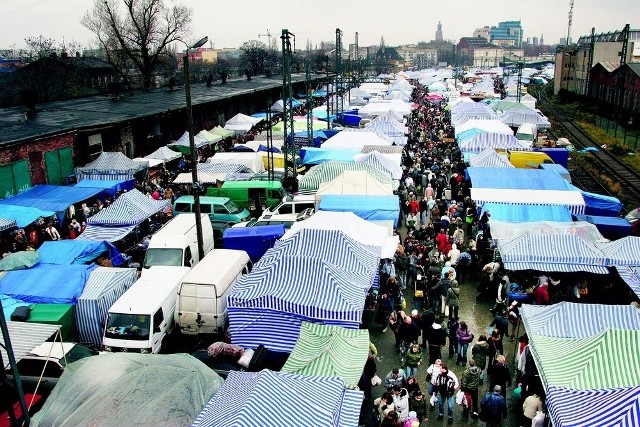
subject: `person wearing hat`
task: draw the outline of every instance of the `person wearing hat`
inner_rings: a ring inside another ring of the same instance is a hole
[[[502,426],[502,422],[507,416],[506,398],[501,395],[503,391],[501,385],[496,385],[493,389],[493,393],[487,392],[480,403],[480,420],[485,422],[487,427],[498,427]]]

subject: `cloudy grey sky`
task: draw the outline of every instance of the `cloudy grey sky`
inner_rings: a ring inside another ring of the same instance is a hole
[[[456,40],[464,36],[470,36],[476,27],[494,25],[503,20],[521,20],[525,38],[544,35],[545,44],[557,43],[567,32],[569,0],[374,0],[223,0],[182,0],[193,9],[194,18],[191,31],[194,39],[206,34],[217,48],[235,47],[268,31],[279,35],[282,28],[287,28],[297,35],[297,46],[304,47],[308,38],[314,44],[335,39],[335,29],[340,28],[344,33],[344,45],[354,41],[354,33],[358,31],[361,46],[378,44],[383,35],[388,46],[434,39],[437,22],[442,21],[444,38]],[[25,37],[42,35],[60,41],[76,41],[87,47],[93,44],[93,36],[79,24],[82,17],[92,6],[93,0],[1,0],[0,8],[3,23],[0,27],[0,48],[23,47]],[[623,28],[628,23],[634,28],[640,28],[640,0],[575,0],[572,35],[575,41],[581,35],[589,34],[593,26],[599,33]]]

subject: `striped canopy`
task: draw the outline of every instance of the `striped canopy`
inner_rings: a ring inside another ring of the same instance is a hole
[[[234,163],[198,163],[197,168],[198,172],[202,172],[214,174],[224,174],[239,173],[245,170],[246,166],[242,164]]]
[[[526,304],[522,306],[521,311],[524,325],[529,336],[534,335],[563,338],[584,338],[598,335],[608,328],[640,330],[640,313],[636,308],[631,306],[590,304],[562,302],[557,304],[544,306]]]
[[[96,225],[119,226],[129,226],[138,225],[139,223],[169,206],[170,200],[154,200],[146,196],[136,189],[135,189],[121,195],[108,207],[100,211],[87,219],[88,224]]]
[[[0,231],[2,231],[17,227],[17,225],[16,221],[12,219],[0,218]]]
[[[356,154],[353,159],[357,163],[362,163],[367,164],[382,172],[390,175],[393,179],[400,180],[403,173],[402,168],[399,163],[397,164],[392,161],[391,158],[379,152],[372,152],[365,154]]]
[[[622,268],[617,269],[618,273],[620,276],[636,295],[640,298],[640,269],[632,267],[625,267],[627,268],[622,267]]]
[[[95,346],[101,346],[106,318],[110,307],[137,279],[137,270],[132,268],[97,267],[91,274],[81,295],[78,299],[74,312],[80,340],[81,343],[89,343]]]
[[[378,130],[390,137],[403,137],[409,133],[408,128],[398,121],[393,119],[388,116],[378,116],[365,126],[367,130]]]
[[[365,145],[360,152],[365,153],[369,153],[375,151],[377,151],[383,154],[402,154],[403,148],[399,146],[374,145]]]
[[[188,132],[185,132],[177,139],[166,146],[171,147],[178,150],[183,153],[190,153],[190,141]],[[196,148],[201,148],[208,144],[213,143],[201,135],[194,135],[194,143]]]
[[[265,370],[256,373],[231,371],[222,388],[215,394],[191,426],[201,427],[210,426],[243,427],[284,426],[308,426],[351,427],[356,426],[364,393],[346,389],[343,380],[337,377],[308,376]]]
[[[475,167],[508,168],[515,168],[504,155],[499,154],[492,148],[485,148],[482,152],[470,159],[469,163],[471,167]]]
[[[530,336],[530,346],[543,383],[547,388],[551,386],[562,386],[580,390],[604,389],[609,388],[638,386],[640,379],[640,330],[608,329],[594,337],[580,338],[559,338],[534,335]]]
[[[314,194],[318,189],[321,183],[332,181],[344,171],[366,171],[377,180],[384,184],[392,185],[392,180],[389,174],[382,172],[367,164],[363,163],[353,163],[345,162],[327,161],[313,168],[300,179],[298,185],[300,194]]]
[[[261,264],[259,268],[255,268],[251,273],[239,279],[228,297],[228,308],[274,310],[317,320],[330,320],[344,322],[345,326],[357,326],[360,322],[366,294],[371,284],[369,279],[351,273],[334,264],[305,255],[303,256],[281,256],[279,260],[268,265]]]
[[[101,241],[116,242],[122,239],[134,230],[135,225],[129,226],[111,226],[93,225],[89,224],[83,233],[78,236],[77,240]]]
[[[626,266],[640,266],[640,237],[634,236],[628,236],[608,243],[599,243],[598,246],[600,248],[607,258],[608,265],[619,267]]]
[[[592,244],[575,235],[569,234],[540,234],[526,233],[510,241],[497,243],[506,269],[513,270],[533,270],[551,272],[592,272],[598,274],[608,274],[608,270],[605,266],[605,258],[601,251]]]
[[[570,389],[563,387],[552,386],[547,390],[546,403],[554,426],[571,427],[599,427],[604,426],[629,427],[635,427],[640,425],[640,386],[634,387],[597,390],[587,390],[583,391]]]
[[[479,132],[473,136],[458,143],[460,150],[466,152],[476,152],[478,153],[486,149],[499,149],[518,150],[525,151],[530,150],[529,146],[525,143],[519,141],[512,135],[503,133],[485,132]]]
[[[516,127],[526,123],[536,124],[538,128],[550,128],[551,126],[549,120],[542,116],[532,109],[510,109],[500,114],[497,118],[509,126]]]
[[[298,341],[281,371],[304,375],[333,376],[341,377],[348,388],[356,387],[362,374],[369,350],[369,331],[364,329],[351,330],[336,326],[315,324],[303,322]]]
[[[102,152],[95,160],[87,164],[83,167],[77,167],[75,171],[77,176],[78,180],[89,179],[97,179],[124,180],[131,179],[135,173],[147,169],[148,165],[131,160],[124,154],[120,152]]]

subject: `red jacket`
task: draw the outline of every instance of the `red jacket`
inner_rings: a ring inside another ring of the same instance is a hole
[[[548,305],[550,301],[550,299],[548,290],[547,286],[544,286],[540,285],[535,289],[534,294],[534,300],[536,305]]]
[[[442,254],[448,242],[448,236],[444,233],[438,233],[435,238],[435,241],[438,249]]]

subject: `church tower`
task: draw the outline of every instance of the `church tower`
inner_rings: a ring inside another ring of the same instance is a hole
[[[443,41],[443,38],[442,25],[440,21],[439,22],[437,26],[437,29],[435,37],[436,42],[437,41]]]

